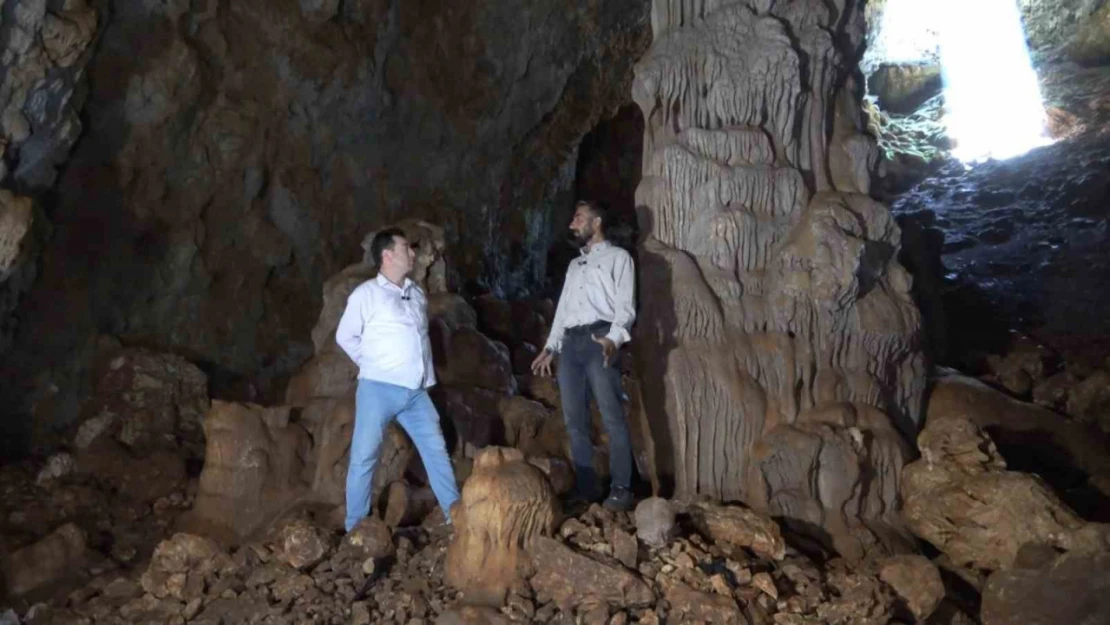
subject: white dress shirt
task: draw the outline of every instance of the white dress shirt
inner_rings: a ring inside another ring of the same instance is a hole
[[[572,261],[568,270],[546,347],[556,353],[560,351],[566,329],[602,321],[611,322],[611,328],[606,336],[618,347],[630,340],[630,330],[635,318],[634,300],[635,278],[634,264],[630,254],[625,250],[604,241],[583,249],[579,259]]]
[[[401,386],[411,389],[428,388],[436,383],[430,340],[428,335],[427,300],[419,286],[406,278],[402,288],[380,275],[363,283],[351,293],[336,332],[337,343],[359,367],[359,378]]]

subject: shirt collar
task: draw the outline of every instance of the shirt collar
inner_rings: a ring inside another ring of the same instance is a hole
[[[597,243],[592,246],[583,246],[580,250],[580,254],[584,256],[589,254],[593,252],[600,251],[607,249],[611,247],[611,243],[607,239]]]
[[[376,278],[376,281],[378,285],[384,288],[392,288],[403,292],[407,292],[413,284],[412,280],[406,277],[401,288],[393,283],[381,273],[379,272]]]

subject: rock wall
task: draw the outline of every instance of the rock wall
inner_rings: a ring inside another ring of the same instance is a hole
[[[704,495],[744,501],[806,525],[823,527],[842,554],[859,555],[886,526],[897,527],[898,478],[921,412],[926,367],[920,348],[920,316],[910,296],[911,276],[895,261],[901,235],[886,207],[867,197],[876,151],[873,141],[862,133],[857,51],[864,35],[864,18],[855,3],[685,0],[655,0],[652,10],[653,46],[637,67],[632,95],[646,118],[643,179],[637,191],[640,227],[647,235],[640,249],[642,313],[637,327],[642,379],[663,381],[645,388],[645,405],[651,411],[659,470],[672,473],[677,497]]]
[[[21,306],[14,352],[4,357],[5,400],[17,405],[39,401],[48,388],[79,396],[88,336],[98,333],[183,353],[210,371],[268,379],[291,372],[313,352],[309,338],[324,280],[360,257],[359,238],[370,226],[414,216],[445,225],[454,283],[509,295],[542,283],[554,205],[571,204],[578,142],[597,122],[627,101],[632,64],[649,42],[645,0],[580,4],[553,0],[505,4],[370,0],[314,3],[278,0],[140,2],[127,0],[113,4],[88,66],[79,54],[71,66],[87,73],[87,88],[77,89],[57,70],[49,71],[39,99],[60,122],[33,131],[21,145],[13,176],[46,180],[54,169],[32,168],[33,144],[60,155],[81,129],[75,115],[87,90],[82,139],[43,206],[54,231],[43,251],[38,281]],[[76,44],[51,52],[52,39],[40,37],[28,42],[69,63]],[[69,420],[76,401],[56,399],[48,419]],[[42,13],[45,0],[6,4],[3,31],[13,32],[8,13],[27,5]],[[67,28],[86,34],[91,9],[82,9]],[[81,8],[70,1],[63,12]]]

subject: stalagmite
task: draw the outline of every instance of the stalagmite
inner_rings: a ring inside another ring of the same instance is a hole
[[[898,479],[921,413],[926,368],[920,346],[920,315],[910,296],[911,278],[896,260],[901,234],[886,207],[866,197],[877,149],[862,129],[855,52],[865,30],[861,8],[850,2],[744,0],[654,0],[652,15],[654,45],[637,67],[632,93],[646,120],[642,180],[636,194],[643,240],[640,255],[643,305],[638,328],[642,378],[661,382],[644,388],[659,470],[672,475],[676,497],[706,496],[745,502],[774,515],[825,529],[841,554],[859,556],[882,538],[902,536],[896,512]]]

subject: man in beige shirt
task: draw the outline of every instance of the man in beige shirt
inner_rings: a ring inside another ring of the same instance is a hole
[[[581,250],[580,258],[571,262],[545,349],[532,363],[533,374],[550,375],[552,363],[559,354],[557,377],[576,475],[576,487],[572,499],[595,502],[602,495],[593,463],[593,445],[590,438],[589,391],[596,400],[608,436],[611,481],[609,495],[603,505],[612,510],[630,510],[635,500],[631,492],[632,452],[628,425],[623,412],[618,349],[631,338],[630,330],[635,317],[634,299],[635,269],[630,253],[606,240],[606,228],[612,224],[607,209],[595,202],[578,202],[570,227]]]

